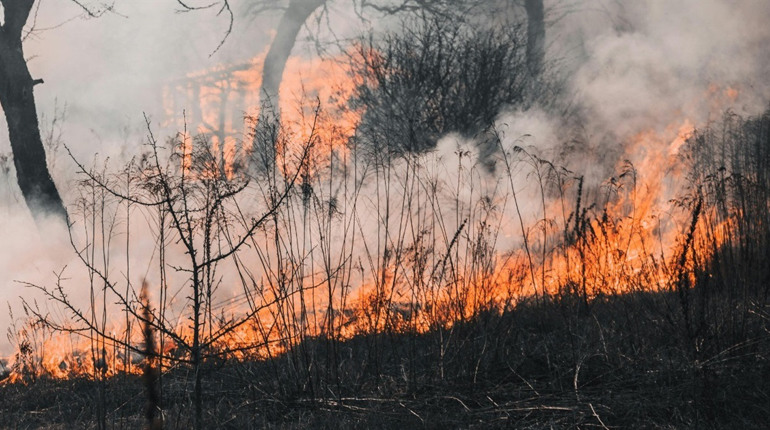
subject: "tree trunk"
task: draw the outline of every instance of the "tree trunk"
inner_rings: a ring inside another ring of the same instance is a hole
[[[46,212],[53,214],[65,219],[66,212],[59,194],[47,168],[46,156],[40,133],[33,91],[33,86],[43,81],[33,81],[23,55],[21,33],[33,2],[29,0],[2,0],[6,19],[0,29],[0,102],[6,118],[18,183],[26,203],[36,220],[40,222]]]
[[[256,154],[260,169],[270,171],[275,161],[275,140],[280,119],[279,100],[279,91],[285,66],[296,41],[298,33],[311,14],[327,1],[325,0],[291,0],[278,26],[276,35],[271,44],[264,61],[260,94],[260,112],[256,129],[253,148]]]
[[[525,0],[525,7],[528,19],[527,28],[527,44],[526,48],[527,64],[531,77],[538,78],[542,72],[545,53],[545,33],[544,10],[543,0]]]

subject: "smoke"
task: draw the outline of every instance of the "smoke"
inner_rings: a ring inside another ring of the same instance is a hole
[[[661,131],[670,124],[688,119],[698,126],[717,119],[727,107],[743,114],[752,114],[765,107],[769,90],[766,77],[770,67],[768,45],[770,30],[765,24],[770,18],[770,8],[762,1],[687,0],[674,2],[656,0],[607,2],[603,1],[580,2],[576,10],[554,25],[550,33],[554,39],[550,53],[553,58],[565,58],[571,78],[569,84],[584,112],[585,128],[594,140],[605,140],[605,144],[618,145],[617,140],[647,129]],[[559,10],[558,2],[553,8]]]
[[[160,136],[170,135],[174,132],[163,128],[162,90],[165,83],[192,71],[210,68],[217,64],[250,58],[269,41],[268,26],[248,26],[237,23],[227,45],[212,55],[228,27],[228,18],[212,9],[191,13],[179,13],[177,3],[148,0],[116,2],[115,11],[96,18],[88,18],[74,2],[39,0],[27,27],[31,32],[23,44],[32,77],[44,79],[45,83],[34,88],[44,141],[48,144],[48,160],[56,183],[70,211],[77,200],[76,185],[81,176],[62,145],[67,145],[75,157],[86,166],[109,159],[111,167],[118,169],[128,160],[143,151],[147,133],[144,112],[152,119],[154,131]],[[31,303],[36,299],[45,311],[47,305],[33,290],[23,287],[18,280],[52,287],[56,274],[66,266],[65,276],[75,277],[68,282],[73,299],[86,304],[88,280],[79,276],[84,270],[74,254],[65,229],[55,220],[36,227],[16,186],[7,133],[0,134],[0,148],[3,185],[0,189],[0,218],[4,245],[0,254],[0,304],[11,303],[16,318],[23,316],[19,306],[19,297],[23,296]],[[142,244],[142,234],[137,234],[134,242],[138,266],[145,269],[154,245],[149,239]],[[0,354],[10,354],[12,346],[4,338],[0,342]],[[11,322],[8,313],[3,311],[0,322],[3,333]],[[1,128],[5,130],[4,117],[0,116]],[[115,252],[113,259],[125,257]]]
[[[181,12],[177,2],[140,1],[116,2],[115,12],[105,14],[98,18],[86,18],[78,7],[67,1],[42,1],[35,27],[41,29],[31,34],[25,44],[25,50],[33,76],[45,79],[45,84],[35,88],[40,113],[52,112],[55,101],[67,105],[66,142],[79,156],[88,156],[94,152],[114,156],[124,152],[134,155],[145,132],[143,113],[148,113],[158,128],[165,118],[162,103],[162,88],[168,81],[182,77],[191,72],[208,69],[219,64],[247,60],[263,50],[269,40],[270,26],[252,25],[245,19],[235,21],[233,31],[222,48],[215,52],[229,25],[229,17],[213,8],[192,12]]]
[[[770,75],[770,9],[764,0],[590,0],[570,2],[555,0],[546,2],[546,13],[551,21],[547,31],[547,57],[563,78],[579,123],[577,128],[565,129],[560,115],[538,107],[525,111],[514,108],[500,113],[497,123],[506,150],[518,145],[581,173],[594,175],[596,183],[628,155],[628,139],[646,130],[668,136],[687,120],[697,127],[717,119],[726,108],[750,115],[765,107],[770,93],[766,77]],[[35,88],[39,113],[49,119],[66,104],[66,118],[58,125],[62,140],[79,160],[89,165],[97,152],[99,159],[112,158],[111,166],[119,166],[142,150],[146,133],[144,112],[151,118],[157,137],[170,136],[176,131],[167,126],[162,97],[165,84],[195,71],[247,60],[265,51],[278,16],[269,14],[256,19],[236,17],[234,28],[226,43],[214,53],[229,24],[227,16],[214,9],[179,14],[177,3],[142,0],[118,2],[116,10],[97,19],[85,19],[77,5],[64,1],[42,1],[36,20],[36,30],[24,44],[33,77],[46,80]],[[65,266],[80,267],[60,226],[37,229],[13,186],[13,171],[5,172],[6,185],[0,190],[4,247],[0,255],[0,302],[18,303],[18,296],[32,297],[15,280],[51,285],[53,273]],[[67,204],[74,202],[75,166],[62,149],[48,154],[55,167],[53,174]],[[333,2],[327,27],[339,30],[338,38],[356,28],[354,13],[341,2]],[[453,135],[441,140],[434,157],[455,160],[459,151],[472,151],[471,165],[477,157],[471,144]],[[526,176],[516,177],[530,218],[537,218],[537,191],[526,185]],[[482,192],[493,193],[501,179],[480,170],[477,175]],[[137,240],[134,249],[145,257],[155,248],[153,242]],[[437,172],[449,185],[460,181],[448,170]],[[516,245],[514,231],[500,242],[500,249]],[[7,136],[0,136],[0,152],[10,153]],[[0,353],[8,353],[10,346],[1,341]],[[139,258],[134,266],[147,265],[148,258]],[[3,315],[0,327],[8,327],[10,320]],[[242,4],[234,2],[234,11],[243,10]],[[470,201],[464,193],[459,200]]]

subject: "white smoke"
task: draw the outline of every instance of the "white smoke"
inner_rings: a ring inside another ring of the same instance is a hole
[[[619,137],[654,127],[662,128],[678,120],[689,119],[697,125],[719,118],[724,108],[736,109],[739,113],[755,114],[766,105],[769,88],[766,77],[770,69],[770,55],[768,51],[770,10],[766,2],[754,0],[729,1],[723,0],[686,0],[673,2],[658,0],[610,2],[600,0],[579,2],[575,12],[556,24],[551,32],[555,40],[551,56],[572,57],[572,78],[569,82],[581,105],[588,109],[586,129],[594,133],[606,130]],[[715,105],[712,101],[729,88],[739,91],[736,103]]]
[[[562,161],[571,169],[592,169],[591,164],[599,164],[603,172],[616,166],[626,137],[651,128],[660,130],[689,118],[697,127],[717,118],[726,107],[748,115],[764,108],[770,95],[767,78],[770,74],[770,8],[764,0],[596,0],[574,1],[545,1],[552,22],[548,29],[548,58],[563,68],[570,94],[581,112],[580,143],[567,156],[564,149],[575,136],[563,133],[558,116],[538,110],[502,112],[498,121],[505,149],[516,145],[529,148],[544,158]],[[221,64],[245,61],[264,51],[277,21],[274,14],[256,19],[236,17],[233,32],[220,50],[213,54],[228,26],[228,17],[214,9],[181,14],[175,1],[137,0],[116,2],[116,11],[95,19],[83,19],[81,9],[66,0],[42,0],[35,24],[40,31],[32,33],[24,45],[33,77],[46,80],[35,89],[39,113],[50,119],[57,107],[67,105],[67,117],[62,126],[62,139],[80,160],[89,165],[97,152],[101,160],[111,156],[115,167],[141,151],[146,132],[143,113],[149,114],[160,138],[176,131],[161,129],[163,113],[162,92],[165,82]],[[4,245],[0,255],[0,303],[18,304],[18,296],[30,294],[14,280],[50,285],[54,273],[66,265],[79,268],[66,236],[58,226],[37,230],[15,188],[12,169],[0,194]],[[68,203],[72,203],[76,167],[61,150],[55,156],[54,176]],[[332,2],[329,27],[340,31],[357,27],[355,14],[343,1]],[[455,160],[457,150],[474,151],[472,146],[451,135],[440,142],[435,156]],[[483,193],[494,189],[501,179],[478,172]],[[151,241],[135,241],[136,249],[151,255],[154,245]],[[0,153],[11,152],[5,133],[0,134]],[[452,184],[451,168],[436,174]],[[522,194],[523,198],[536,199],[537,193],[531,190]],[[0,316],[0,328],[9,327],[9,318]],[[0,342],[0,353],[8,353],[10,345]],[[737,91],[737,99],[726,96],[728,89]],[[243,2],[233,2],[235,12],[242,10]],[[513,239],[500,246],[511,246]]]

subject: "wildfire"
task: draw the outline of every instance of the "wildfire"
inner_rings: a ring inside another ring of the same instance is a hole
[[[512,208],[517,186],[512,178],[508,192],[498,191],[505,180],[485,178],[475,167],[464,168],[463,151],[457,151],[459,170],[469,176],[452,183],[448,175],[420,176],[429,155],[396,165],[368,189],[354,178],[327,179],[327,194],[316,186],[314,203],[293,203],[253,245],[250,256],[268,266],[280,260],[279,269],[268,268],[253,278],[261,295],[260,303],[245,293],[248,306],[231,305],[226,312],[252,315],[234,327],[227,318],[210,317],[204,328],[214,340],[205,346],[204,356],[238,359],[274,357],[310,337],[323,335],[345,340],[357,335],[387,331],[423,332],[456,324],[484,311],[506,309],[521,299],[573,294],[587,302],[600,295],[670,288],[682,275],[673,268],[679,260],[689,264],[686,246],[701,246],[701,256],[722,243],[731,231],[730,219],[722,221],[710,243],[683,240],[691,223],[694,229],[715,217],[708,211],[673,211],[671,203],[679,195],[686,171],[680,156],[696,127],[686,118],[659,130],[645,130],[628,138],[617,174],[590,192],[583,178],[563,178],[556,192],[546,192],[541,181],[542,206],[533,226]],[[203,139],[228,179],[236,175],[238,159],[253,151],[251,131],[259,114],[261,56],[241,65],[225,66],[194,74],[169,85],[164,92],[164,106],[171,119],[181,107],[189,113],[175,125],[186,132],[179,136],[183,171],[191,170],[194,139]],[[334,156],[345,153],[363,113],[347,107],[356,85],[342,57],[329,59],[290,58],[281,88],[280,109],[284,132],[300,143],[313,141],[307,176],[327,167]],[[18,348],[7,382],[18,382],[31,375],[65,378],[84,374],[105,377],[121,372],[140,373],[142,339],[138,329],[111,322],[110,336],[91,336],[87,333],[53,334],[44,331],[43,339],[31,337],[34,326],[18,332]],[[189,326],[180,322],[174,329],[176,339],[158,334],[162,370],[189,359],[190,353],[179,341],[193,338]],[[514,236],[519,223],[524,245],[508,250],[496,244],[500,236]],[[740,93],[734,88],[711,87],[708,92],[721,100],[734,101]],[[539,169],[548,164],[532,156],[527,168]],[[278,157],[290,157],[296,157],[295,148],[281,148]],[[456,212],[450,217],[440,207],[447,200]],[[544,177],[539,170],[537,175],[525,174],[528,179]],[[226,305],[245,299],[235,295]],[[484,181],[494,186],[478,191]],[[339,267],[332,268],[332,257],[338,258]],[[393,221],[381,211],[391,209]]]
[[[235,171],[238,157],[248,157],[253,145],[253,132],[260,110],[261,74],[264,54],[243,64],[217,67],[213,69],[189,74],[186,78],[171,83],[164,89],[164,104],[169,126],[190,130],[185,137],[185,154],[191,153],[193,136],[205,140],[212,153],[222,160],[225,173],[230,179]],[[330,153],[346,151],[348,139],[352,136],[361,116],[361,112],[347,108],[346,104],[354,92],[355,85],[346,62],[347,56],[341,53],[338,57],[308,59],[296,56],[289,58],[281,85],[279,110],[281,115],[282,133],[289,135],[292,139],[278,139],[305,142],[315,140],[313,159],[326,160]],[[278,165],[283,165],[282,157],[291,160],[298,156],[296,148],[278,148]],[[181,119],[178,110],[185,110],[187,115]]]
[[[673,214],[669,204],[683,173],[677,156],[694,128],[688,120],[658,133],[652,131],[636,134],[629,143],[626,155],[634,160],[619,164],[619,174],[602,185],[607,197],[601,206],[589,209],[573,201],[570,215],[561,223],[543,220],[528,232],[530,249],[494,249],[494,226],[511,223],[516,215],[509,209],[487,214],[477,206],[462,215],[472,221],[458,222],[445,240],[402,239],[401,250],[385,251],[376,268],[372,266],[350,297],[339,294],[345,289],[329,274],[323,275],[320,266],[294,280],[299,286],[290,298],[281,283],[289,282],[278,274],[265,274],[262,307],[247,321],[206,347],[216,356],[237,359],[274,357],[309,336],[332,336],[341,340],[361,334],[389,331],[423,332],[440,327],[449,327],[484,310],[499,309],[524,298],[573,294],[587,301],[599,295],[669,288],[677,275],[669,267],[682,251],[680,238],[686,230],[691,213]],[[130,350],[115,340],[125,339],[126,328],[116,324],[110,331],[114,339],[74,335],[50,335],[17,352],[8,382],[20,382],[33,375],[61,378],[84,374],[105,377],[121,372],[140,373],[142,340],[136,328],[131,330]],[[189,359],[190,352],[168,337],[157,339],[163,355],[181,360]],[[403,215],[414,220],[441,217],[436,214],[427,215],[423,206]],[[189,327],[182,322],[174,331],[181,339],[192,339]],[[573,198],[585,198],[582,182],[572,182]],[[206,330],[214,333],[228,323],[212,323]],[[547,203],[552,214],[565,201]],[[161,360],[162,370],[173,366],[172,358]]]

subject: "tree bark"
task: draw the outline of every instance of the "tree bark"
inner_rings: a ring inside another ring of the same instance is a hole
[[[66,219],[66,212],[60,196],[47,168],[46,155],[40,134],[33,90],[34,85],[43,81],[33,81],[25,60],[22,47],[22,30],[34,2],[33,0],[2,0],[5,20],[0,27],[0,103],[6,117],[10,142],[19,186],[28,207],[37,221],[41,221],[46,212]]]
[[[545,54],[545,33],[544,10],[543,0],[525,0],[525,8],[528,20],[527,27],[527,43],[526,50],[527,64],[530,74],[535,78],[539,77],[542,72]]]
[[[260,112],[256,129],[253,148],[263,169],[269,171],[275,161],[275,138],[280,120],[279,97],[280,86],[287,61],[295,44],[298,33],[311,14],[327,1],[325,0],[291,0],[279,23],[275,37],[271,44],[263,64],[262,81],[260,92]]]

